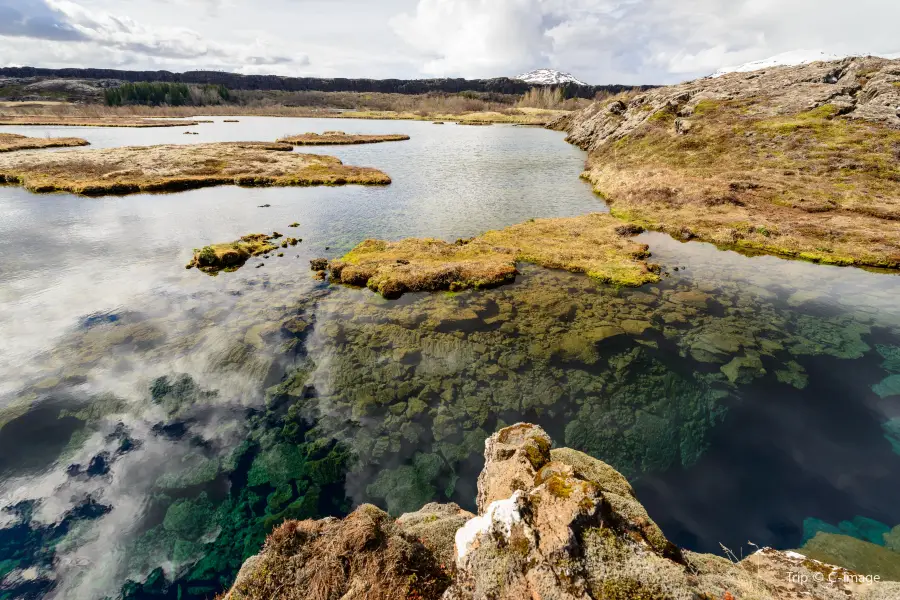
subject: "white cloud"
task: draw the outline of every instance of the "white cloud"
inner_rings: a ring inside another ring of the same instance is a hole
[[[404,13],[391,20],[391,27],[406,41],[426,57],[421,70],[432,75],[494,76],[516,71],[544,61],[552,45],[544,26],[540,0],[421,0],[413,14]]]
[[[542,67],[559,68],[592,83],[668,83],[712,73],[723,66],[744,63],[807,47],[835,54],[900,52],[895,23],[900,22],[900,1],[858,0],[850,7],[837,0],[497,0],[147,0],[0,0],[0,62],[45,66],[84,66],[182,70],[205,68],[251,73],[337,77],[412,78],[426,76],[494,77]]]
[[[282,71],[286,74],[297,74],[297,68],[310,64],[306,54],[285,52],[283,43],[265,35],[240,43],[211,40],[191,28],[176,26],[148,26],[131,18],[90,8],[71,0],[29,0],[28,5],[21,5],[26,12],[18,15],[14,42],[8,43],[12,34],[0,28],[0,48],[4,49],[3,57],[10,63],[49,66],[121,67],[190,70],[199,68],[263,72]],[[0,9],[4,8],[2,3],[10,0],[0,0]]]
[[[851,10],[836,0],[643,0],[418,0],[415,10],[399,15],[392,23],[394,31],[418,52],[422,72],[432,75],[455,74],[487,76],[507,75],[522,69],[549,66],[569,71],[578,77],[594,83],[665,83],[710,73],[727,64],[737,64],[804,47],[814,47],[841,54],[873,52],[886,53],[900,51],[895,24],[900,21],[900,3],[877,0],[859,0]]]

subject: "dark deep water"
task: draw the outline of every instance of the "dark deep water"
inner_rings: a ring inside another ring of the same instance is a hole
[[[738,254],[646,233],[654,257],[670,274],[661,284],[630,291],[597,284],[584,277],[526,266],[516,284],[490,291],[406,296],[397,301],[312,281],[306,261],[314,256],[336,256],[366,237],[431,236],[452,239],[534,218],[606,210],[578,176],[585,156],[554,132],[517,127],[435,127],[429,123],[242,118],[239,124],[201,124],[201,136],[182,136],[180,130],[64,129],[99,146],[250,139],[337,128],[355,132],[410,133],[410,142],[315,150],[387,171],[395,181],[389,188],[267,189],[214,188],[172,195],[87,199],[66,195],[34,196],[18,188],[0,187],[0,508],[0,598],[206,598],[228,586],[244,558],[258,551],[267,532],[284,519],[341,515],[365,500],[399,514],[436,499],[472,508],[485,436],[520,419],[540,423],[557,442],[605,459],[632,479],[639,497],[673,542],[708,553],[755,544],[796,549],[812,531],[844,522],[843,531],[864,535],[846,523],[900,523],[900,277]],[[299,247],[280,260],[253,259],[241,271],[212,278],[183,268],[195,246],[273,229],[304,238]]]

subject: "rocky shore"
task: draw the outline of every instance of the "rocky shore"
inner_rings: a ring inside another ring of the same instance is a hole
[[[283,597],[309,599],[341,598],[345,600],[403,598],[457,600],[474,599],[745,600],[829,600],[846,599],[885,600],[900,597],[900,583],[883,582],[794,553],[763,549],[742,560],[693,553],[672,544],[641,505],[627,479],[610,466],[583,453],[565,448],[553,449],[550,437],[538,426],[520,423],[500,430],[485,442],[485,466],[478,479],[477,516],[452,505],[431,504],[395,519],[372,505],[362,505],[345,518],[285,522],[270,535],[260,553],[246,561],[225,600],[258,600]]]

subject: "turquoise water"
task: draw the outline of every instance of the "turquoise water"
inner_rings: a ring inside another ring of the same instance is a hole
[[[556,441],[607,460],[634,480],[647,509],[675,542],[704,552],[753,543],[797,548],[812,529],[863,517],[891,527],[900,523],[900,311],[897,276],[736,254],[651,233],[643,236],[668,275],[661,284],[630,291],[595,284],[585,277],[525,266],[516,284],[484,292],[409,295],[389,303],[364,290],[328,286],[309,277],[308,258],[339,255],[366,237],[432,236],[450,240],[537,217],[570,215],[606,209],[579,176],[585,157],[553,131],[507,126],[475,127],[396,121],[310,120],[242,117],[239,124],[202,124],[188,137],[179,129],[36,128],[26,133],[85,136],[95,147],[251,139],[267,140],[305,131],[408,133],[410,142],[318,149],[350,164],[379,167],[394,179],[388,188],[207,189],[177,194],[88,199],[66,195],[34,196],[16,187],[0,187],[0,340],[0,598],[209,597],[227,587],[244,558],[258,551],[267,531],[283,519],[342,515],[364,500],[400,514],[433,500],[473,504],[484,438],[497,428],[520,420],[539,422]],[[214,278],[184,268],[193,247],[275,230],[304,239],[282,258],[252,259],[242,270]]]

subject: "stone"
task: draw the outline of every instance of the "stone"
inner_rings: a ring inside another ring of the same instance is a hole
[[[748,355],[744,356],[736,357],[730,362],[720,368],[721,372],[725,374],[729,381],[733,384],[744,384],[748,383],[754,379],[765,375],[766,371],[760,358],[756,355]]]
[[[485,466],[478,478],[478,492],[476,504],[479,514],[483,514],[492,502],[509,498],[516,491],[532,489],[538,470],[550,461],[551,439],[541,427],[530,424],[520,423],[504,429],[486,440],[484,453]]]

